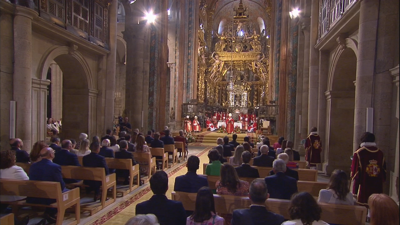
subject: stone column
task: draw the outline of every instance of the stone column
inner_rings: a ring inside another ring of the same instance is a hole
[[[46,113],[47,103],[48,86],[50,85],[50,80],[42,80],[33,78],[32,81],[32,122],[32,143],[41,140],[45,140],[47,129]],[[62,117],[58,117],[55,119],[59,119]],[[62,102],[58,103],[62,105]],[[62,86],[58,88],[62,88]]]
[[[319,70],[318,103],[318,120],[317,122],[318,132],[321,138],[322,146],[323,151],[322,152],[321,159],[325,159],[324,154],[325,156],[325,151],[328,147],[326,144],[326,140],[329,136],[326,136],[326,121],[327,103],[325,93],[327,91],[327,87],[329,70],[329,52],[323,51],[319,51]]]
[[[31,105],[32,83],[32,19],[38,15],[38,13],[31,9],[21,6],[15,5],[14,30],[14,66],[13,89],[13,98],[16,102],[17,106],[16,115],[17,113],[16,130],[16,137],[21,138],[24,143],[24,149],[31,149],[32,143],[32,110]]]
[[[61,69],[58,65],[58,64],[54,62],[50,64],[51,74],[51,117],[56,120],[60,120],[62,117],[62,112],[63,100],[62,96],[63,86],[63,73]]]
[[[356,81],[355,106],[354,131],[353,146],[354,151],[358,148],[361,135],[366,131],[366,107],[372,107],[373,95],[374,70],[375,64],[376,35],[377,31],[379,8],[379,1],[371,0],[364,0],[360,2],[359,32],[357,68]]]
[[[12,15],[14,7],[13,4],[4,1],[0,1],[0,58],[0,109],[1,107],[0,116],[0,149],[9,149],[10,127],[10,101],[13,100],[13,43],[13,24]]]
[[[125,31],[123,32],[124,38],[126,41],[127,48],[126,67],[126,101],[125,105],[126,115],[128,117],[132,127],[140,127],[142,123],[143,97],[144,92],[143,83],[143,69],[145,38],[145,22],[141,21],[143,14],[141,11],[144,1],[138,1],[133,4],[124,4],[125,7],[126,17]]]
[[[301,137],[301,132],[302,108],[302,103],[303,81],[303,77],[304,53],[305,49],[304,48],[304,36],[302,31],[303,27],[302,21],[301,20],[299,25],[298,45],[298,50],[297,67],[297,75],[296,96],[296,111],[295,116],[296,114],[295,123],[295,133],[294,142],[296,150],[298,150],[297,146],[295,145],[300,144],[300,142],[303,137]]]
[[[108,128],[112,129],[114,117],[115,99],[115,93],[116,71],[117,43],[117,16],[118,0],[112,0],[111,5],[109,9],[109,42],[110,52],[107,57],[106,83],[105,84],[105,94],[104,125],[106,129]]]
[[[311,8],[311,12],[310,37],[310,42],[309,65],[309,84],[308,107],[308,130],[313,127],[317,127],[318,123],[318,103],[319,74],[318,70],[319,62],[319,54],[318,50],[314,48],[318,38],[319,11],[319,0],[312,0]]]
[[[303,76],[302,79],[302,83],[298,82],[298,86],[302,85],[302,94],[298,97],[302,99],[301,104],[301,119],[300,136],[300,140],[305,139],[308,135],[308,103],[309,81],[309,65],[310,43],[310,17],[303,17],[302,28],[304,36],[304,48],[302,72]],[[298,149],[301,155],[305,155],[304,149],[304,145],[298,142],[299,146]]]
[[[185,53],[185,19],[186,17],[185,2],[186,1],[182,0],[178,2],[179,8],[179,19],[178,38],[177,36],[178,42],[178,51],[179,53],[177,69],[177,81],[178,79],[177,86],[177,103],[175,111],[176,111],[176,117],[175,115],[176,123],[176,129],[181,129],[182,127],[182,109],[184,89],[184,69],[185,63],[184,65]]]
[[[397,98],[395,102],[397,103],[396,106],[397,129],[396,140],[395,156],[394,167],[394,172],[389,173],[391,183],[390,186],[390,191],[389,193],[392,198],[397,202],[399,202],[399,198],[398,193],[396,189],[396,179],[398,179],[399,175],[399,123],[399,65],[396,66],[396,67],[390,70],[391,73],[393,77],[393,82],[395,83],[396,87],[395,93],[396,93]]]

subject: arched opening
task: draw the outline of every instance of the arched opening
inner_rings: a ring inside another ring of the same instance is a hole
[[[259,24],[260,33],[263,33],[265,29],[265,25],[264,20],[260,17],[258,17],[257,20],[258,26]]]
[[[346,48],[340,55],[333,71],[333,76],[331,89],[328,95],[328,120],[330,124],[326,127],[329,129],[328,146],[328,156],[324,158],[328,160],[327,174],[329,174],[335,169],[341,169],[347,172],[350,171],[349,163],[353,152],[352,148],[353,142],[354,121],[355,99],[355,87],[354,82],[356,78],[357,57],[352,49]]]

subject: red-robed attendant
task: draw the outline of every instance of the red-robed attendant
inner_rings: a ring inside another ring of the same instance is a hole
[[[369,132],[365,132],[361,139],[361,144],[359,149],[354,153],[352,162],[351,171],[351,177],[354,181],[353,190],[353,194],[357,195],[357,202],[363,205],[367,205],[368,200],[369,196],[375,193],[383,193],[383,183],[386,179],[386,165],[383,152],[377,148],[375,141],[375,135]]]
[[[244,121],[242,121],[242,129],[244,129],[248,128],[249,122],[248,121],[248,117],[247,119],[245,116]]]
[[[226,120],[226,129],[228,134],[229,134],[233,133],[234,129],[234,121],[232,117],[232,115],[233,114],[229,113],[228,118]]]
[[[224,112],[222,112],[222,120],[226,120],[226,113]]]
[[[255,132],[257,129],[257,120],[253,120],[255,121],[252,123],[253,124],[249,126],[248,131],[249,132]]]
[[[221,114],[218,112],[217,111],[216,118],[218,122],[221,118]]]
[[[187,116],[184,121],[184,128],[187,133],[190,133],[192,130],[192,124],[190,118],[189,120],[189,116]]]
[[[305,148],[306,152],[305,159],[310,167],[314,167],[316,166],[315,164],[321,163],[321,151],[322,153],[321,141],[320,137],[317,132],[317,128],[313,127],[309,135],[306,140],[305,144]]]
[[[193,121],[192,123],[193,131],[196,132],[200,132],[201,128],[199,123],[198,118],[199,117],[195,116]]]
[[[207,130],[214,131],[215,129],[215,127],[213,123],[210,119],[211,118],[207,118],[206,122]]]

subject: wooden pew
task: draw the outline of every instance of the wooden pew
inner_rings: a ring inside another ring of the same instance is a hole
[[[60,183],[58,182],[19,180],[4,179],[0,179],[0,191],[2,195],[20,196],[24,196],[38,198],[44,198],[55,199],[56,202],[50,205],[46,205],[38,204],[27,203],[25,200],[9,202],[1,202],[3,203],[13,205],[14,207],[13,209],[14,213],[18,212],[18,206],[37,206],[41,207],[58,208],[56,225],[61,225],[63,222],[66,209],[71,207],[75,207],[75,220],[70,223],[70,225],[74,225],[79,224],[80,220],[80,193],[78,188],[73,189],[66,192],[62,193]]]
[[[208,185],[210,188],[211,189],[215,190],[216,189],[216,185],[215,185],[217,181],[221,179],[220,176],[205,176],[207,177]],[[243,177],[239,177],[240,180],[246,181],[250,184],[255,178]]]
[[[116,198],[116,177],[115,173],[107,175],[106,176],[104,168],[96,167],[69,166],[61,166],[61,171],[64,178],[71,179],[86,180],[99,181],[102,183],[101,188],[102,188],[101,205],[97,207],[85,207],[82,211],[89,211],[91,216],[92,215],[97,212],[111,204],[115,202]],[[112,187],[112,199],[107,201],[107,190]]]
[[[156,162],[159,161],[163,162],[162,163],[161,171],[162,170],[166,170],[168,167],[168,153],[164,152],[164,148],[150,148],[151,154],[151,155],[156,157]],[[160,157],[162,158],[157,158],[157,156]]]
[[[177,150],[178,151],[176,147],[175,148],[175,144],[167,144],[169,145],[164,145],[164,149],[167,154],[168,152],[168,159],[170,154],[171,156],[172,154],[172,165],[171,167],[175,165],[178,161],[178,154]],[[167,163],[167,168],[168,166],[168,161]]]
[[[117,189],[117,193],[121,193],[122,195],[123,196],[131,192],[135,189],[140,186],[140,175],[139,166],[138,164],[133,166],[132,164],[132,160],[130,159],[121,159],[109,158],[105,158],[108,167],[112,169],[128,170],[129,172],[130,179],[129,180],[129,189],[125,190]],[[136,176],[136,182],[134,186],[134,179]]]
[[[137,162],[142,162],[146,162],[147,165],[149,165],[149,170],[147,176],[149,180],[151,176],[151,175],[155,173],[156,171],[156,159],[155,157],[151,157],[151,155],[146,153],[137,152],[133,152],[134,158]],[[139,164],[139,169],[140,167],[140,163]]]
[[[341,205],[320,203],[319,204],[322,209],[321,220],[330,223],[348,225],[352,225],[356,224],[365,225],[367,211],[366,207],[360,206]],[[225,195],[220,195],[214,194],[215,209],[218,214],[232,214],[233,210],[243,208],[247,208],[252,204],[248,197]],[[291,219],[288,211],[290,204],[290,200],[273,199],[271,198],[266,200],[266,205],[269,210],[273,212],[281,215],[286,219]],[[181,201],[185,209],[189,211],[194,211],[196,198],[196,193],[175,192],[171,192],[172,200]]]
[[[13,213],[9,213],[9,214],[4,215],[0,217],[0,224],[3,225],[14,225],[14,215]]]
[[[80,165],[83,166],[83,156],[77,156],[78,160]]]
[[[292,161],[298,164],[300,170],[301,169],[306,169],[306,166],[307,162],[305,161]]]
[[[317,170],[307,169],[293,169],[297,171],[298,171],[299,179],[299,180],[306,181],[312,181],[316,182],[317,180],[318,171]],[[257,167],[253,166],[253,167],[258,169],[259,174],[261,178],[264,177],[269,176],[270,171],[274,169],[271,167]]]
[[[328,187],[328,183],[322,182],[306,181],[302,181],[300,180],[297,182],[298,192],[307,192],[311,194],[312,196],[317,197],[319,196],[319,192],[321,189],[325,189]]]
[[[187,158],[188,154],[186,150],[185,145],[183,142],[179,142],[175,141],[174,144],[175,142],[175,148],[178,149],[182,149],[182,153],[183,159],[184,160]]]
[[[31,165],[30,163],[23,163],[17,162],[16,165],[21,167],[27,174],[29,174],[29,170]]]

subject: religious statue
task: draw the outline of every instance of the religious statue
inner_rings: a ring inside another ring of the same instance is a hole
[[[215,45],[215,51],[218,52],[222,52],[227,44],[227,40],[226,40],[227,38],[225,32],[223,32],[221,36],[216,33],[216,36],[220,39]]]
[[[260,53],[257,58],[257,60],[252,62],[252,68],[253,72],[257,74],[262,82],[264,83],[267,81],[268,75],[267,71],[267,66],[264,61],[264,54],[262,54]]]
[[[198,118],[199,117],[195,116],[192,123],[193,131],[196,132],[200,132],[201,128],[199,123]]]
[[[248,122],[248,118],[246,117],[246,113],[245,116],[243,123],[242,121],[242,125],[243,129],[249,128],[248,127],[249,123]]]
[[[257,52],[261,52],[261,47],[260,36],[261,35],[257,34],[256,30],[254,30],[253,35],[250,37],[248,38],[253,39],[250,42],[251,45],[253,49],[253,51]]]
[[[223,61],[219,59],[219,55],[217,53],[213,53],[212,56],[211,63],[212,61],[212,68],[210,72],[210,80],[214,82],[216,82],[220,80],[221,79],[219,75],[221,73],[224,66],[224,62]]]
[[[187,116],[184,121],[184,128],[186,133],[190,133],[192,130],[192,124],[190,118],[189,120],[189,116]]]
[[[171,107],[170,114],[170,121],[175,121],[175,112],[173,107]]]
[[[228,117],[226,120],[226,129],[228,134],[229,134],[233,133],[234,129],[234,121],[232,117],[232,114],[230,113],[229,112]]]

